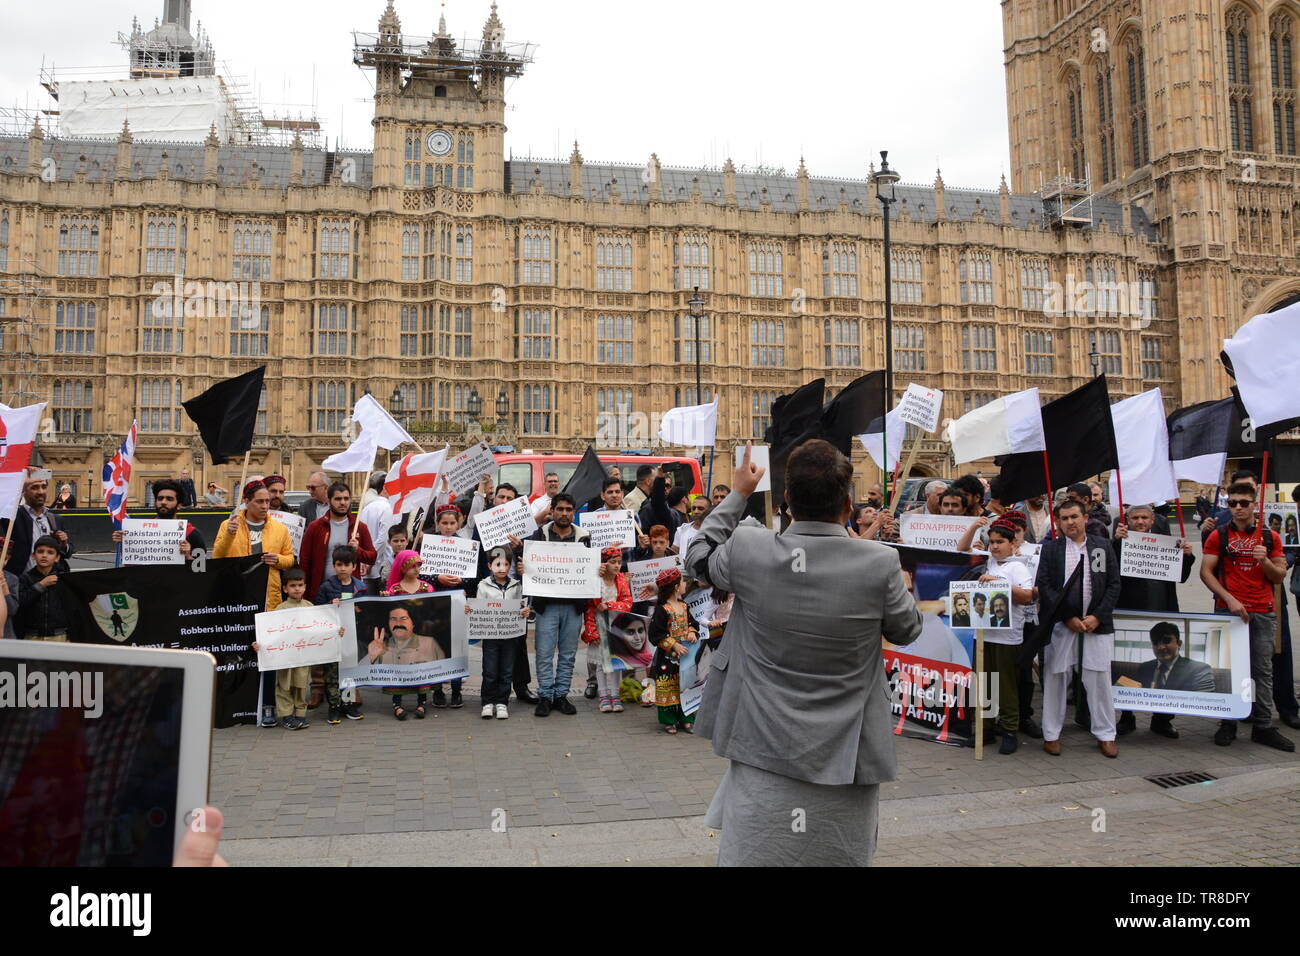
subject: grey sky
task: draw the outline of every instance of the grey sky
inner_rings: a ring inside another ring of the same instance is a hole
[[[507,40],[537,43],[536,62],[508,88],[507,149],[517,157],[567,157],[576,137],[586,160],[640,163],[654,150],[664,165],[764,164],[794,172],[802,153],[813,176],[862,177],[884,147],[906,182],[930,183],[939,164],[947,185],[996,188],[1008,156],[1000,6],[993,0],[934,0],[918,3],[801,0],[797,3],[664,0],[646,2],[502,0],[499,9]],[[379,0],[194,0],[194,12],[232,73],[254,82],[264,104],[315,104],[328,136],[354,148],[371,147],[371,74],[351,65],[352,30],[373,31],[385,4]],[[162,0],[50,0],[46,4],[4,4],[5,57],[0,58],[0,106],[47,104],[37,80],[40,65],[123,67],[126,54],[112,42],[136,14],[147,28],[161,12]],[[448,30],[456,38],[479,37],[491,0],[451,0],[446,6]],[[407,35],[431,36],[438,22],[438,3],[398,0],[396,7]]]

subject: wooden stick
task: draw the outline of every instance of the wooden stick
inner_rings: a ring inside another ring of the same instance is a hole
[[[7,562],[13,531],[13,526],[16,521],[16,514],[15,518],[11,520],[5,533],[5,537],[3,546],[0,550],[0,573],[2,573]],[[18,597],[15,593],[14,598]]]
[[[975,756],[978,761],[983,759],[984,744],[983,721],[982,713],[983,707],[982,682],[984,667],[984,658],[985,652],[983,628],[976,628],[975,633],[975,671],[973,683],[975,687],[975,699],[972,714],[972,725],[975,736]]]
[[[908,476],[917,456],[919,449],[920,439],[919,434],[914,440],[901,471],[902,481],[895,481],[892,498],[888,509],[892,512],[897,508]]]

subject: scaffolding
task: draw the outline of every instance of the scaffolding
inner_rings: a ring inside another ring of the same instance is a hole
[[[471,79],[478,79],[486,72],[497,72],[509,77],[521,77],[526,66],[532,63],[536,45],[532,43],[505,43],[498,37],[488,37],[481,41],[464,39],[458,44],[445,34],[429,37],[409,37],[402,35],[354,32],[354,65],[365,67],[397,66],[406,74],[416,71],[455,74]]]
[[[48,391],[40,389],[41,381],[50,374],[49,350],[46,346],[50,289],[46,278],[39,274],[37,264],[28,258],[10,262],[10,272],[0,275],[0,335],[4,344],[0,351],[0,375],[6,386],[3,402],[16,407],[48,400]],[[14,271],[15,267],[25,271]]]
[[[1055,227],[1091,228],[1094,222],[1093,207],[1093,194],[1090,183],[1090,167],[1085,167],[1085,179],[1078,180],[1065,175],[1063,170],[1058,169],[1058,177],[1041,184],[1038,194],[1043,203],[1043,214],[1048,224]]]

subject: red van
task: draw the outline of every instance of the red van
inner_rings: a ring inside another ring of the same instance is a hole
[[[545,492],[545,475],[553,472],[558,475],[562,489],[576,469],[582,455],[570,454],[535,453],[530,454],[496,454],[497,468],[496,484],[509,483],[523,496],[534,499]],[[699,462],[693,458],[656,455],[615,455],[599,455],[600,461],[608,468],[614,465],[619,466],[625,491],[630,492],[635,485],[636,472],[642,465],[661,466],[672,478],[672,486],[686,486],[693,495],[705,494]]]

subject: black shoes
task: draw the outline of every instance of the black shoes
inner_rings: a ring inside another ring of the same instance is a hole
[[[1275,727],[1263,728],[1252,728],[1251,741],[1285,752],[1295,752],[1295,746],[1293,742],[1281,734]]]
[[[432,692],[432,706],[439,708],[443,708],[447,707],[447,698],[440,686]]]
[[[457,690],[453,690],[450,700],[449,706],[452,708],[459,708],[463,707],[463,700],[461,692]]]
[[[548,717],[551,711],[551,702],[546,698],[538,698],[534,713],[538,717]]]
[[[364,715],[361,710],[361,705],[356,702],[346,703],[343,709],[346,717],[350,720],[360,720],[364,719]]]
[[[1172,726],[1172,718],[1160,719],[1158,715],[1151,720],[1150,729],[1152,733],[1171,739],[1178,739],[1180,735],[1178,730]]]
[[[1121,736],[1129,734],[1136,730],[1136,719],[1132,711],[1124,711],[1117,722],[1116,727],[1117,735]]]
[[[1235,721],[1222,721],[1219,728],[1215,733],[1213,739],[1214,743],[1219,746],[1229,746],[1235,740],[1237,732],[1237,726]]]
[[[1004,731],[1001,734],[1001,741],[999,747],[999,753],[1003,755],[1009,755],[1013,753],[1018,749],[1019,743],[1017,733]]]
[[[521,689],[517,687],[514,692],[517,700],[521,703],[534,705],[538,703],[539,698],[531,693],[526,686]]]
[[[573,704],[568,700],[567,696],[551,699],[551,708],[565,715],[576,715],[577,711]]]
[[[1025,718],[1020,721],[1019,726],[1019,732],[1024,734],[1029,737],[1036,739],[1043,739],[1043,733],[1040,725],[1031,718]]]
[[[328,725],[336,725],[340,724],[343,718],[343,712],[341,707],[334,706],[330,706],[327,719]]]
[[[1296,729],[1300,729],[1300,715],[1294,714],[1283,713],[1279,715],[1279,719],[1287,726]]]
[[[589,680],[584,691],[584,699],[595,699],[598,695],[598,686],[596,681],[594,679]]]

